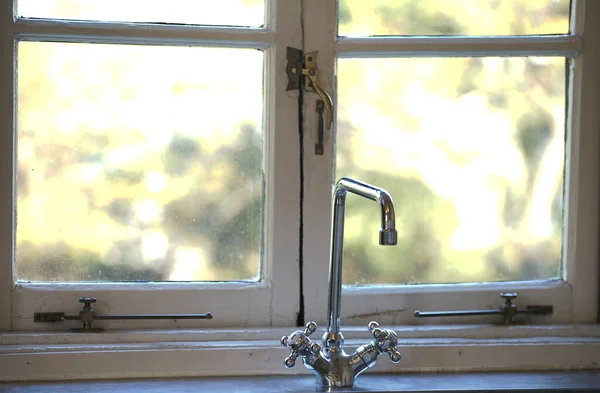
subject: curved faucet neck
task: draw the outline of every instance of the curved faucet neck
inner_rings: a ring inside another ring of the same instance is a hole
[[[342,279],[343,241],[346,197],[349,192],[380,203],[381,209],[381,228],[379,232],[379,240],[381,245],[395,245],[397,241],[397,233],[395,229],[395,213],[392,198],[385,190],[344,176],[336,184],[333,196],[333,217],[331,241],[331,254],[329,278],[329,292],[328,313],[329,317],[327,334],[331,336],[341,336],[340,327]]]

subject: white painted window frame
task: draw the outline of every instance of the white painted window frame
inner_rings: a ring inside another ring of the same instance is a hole
[[[481,300],[496,306],[498,290],[515,289],[526,300],[542,299],[548,291],[560,294],[550,283],[531,290],[525,282],[519,287],[488,287],[489,298],[478,285],[437,286],[403,289],[374,288],[345,290],[343,308],[345,316],[365,310],[370,315],[343,320],[347,352],[370,339],[364,326],[352,326],[373,318],[393,325],[398,334],[403,360],[398,366],[382,359],[370,372],[384,372],[530,370],[600,368],[600,325],[591,325],[596,313],[590,309],[597,285],[597,253],[594,247],[598,237],[598,146],[597,131],[571,135],[571,163],[569,176],[586,181],[587,185],[569,194],[569,207],[580,204],[583,208],[568,212],[578,218],[569,241],[575,244],[577,253],[569,257],[584,261],[589,270],[577,268],[567,274],[567,281],[561,289],[570,299],[554,304],[560,310],[567,310],[569,323],[504,327],[490,325],[487,320],[479,324],[408,326],[409,322],[385,313],[397,300],[427,295],[433,308],[482,307]],[[294,329],[273,327],[253,328],[238,326],[237,328],[211,329],[110,330],[102,335],[76,335],[65,332],[35,332],[19,331],[0,333],[0,380],[26,381],[47,380],[201,376],[296,374],[307,375],[307,388],[313,387],[309,373],[301,364],[288,371],[282,366],[287,350],[279,346],[278,338]],[[327,268],[329,257],[329,204],[332,181],[332,136],[326,133],[325,156],[305,155],[304,213],[304,272],[306,317],[324,323],[327,301]],[[576,51],[583,51],[576,64],[580,72],[574,82],[581,92],[573,98],[572,111],[581,124],[573,124],[577,129],[598,130],[600,126],[598,115],[586,108],[597,103],[600,77],[594,75],[600,52],[600,27],[594,27],[600,8],[595,1],[578,1],[577,8],[590,7],[585,17],[591,26],[581,39],[575,40]],[[334,19],[336,11],[334,0],[301,0],[305,22],[311,20],[311,27],[304,29],[304,51],[319,50],[320,81],[330,92],[333,87],[336,50],[352,54],[352,41],[335,43]],[[8,284],[13,270],[0,263],[0,330],[11,328],[12,292]],[[12,233],[12,172],[10,177],[0,176],[0,234]],[[283,31],[276,29],[274,47],[278,55],[273,64],[280,70],[285,69],[285,46],[302,47],[299,31],[287,28]],[[312,94],[305,94],[305,152],[312,152],[317,121],[313,114],[315,101]],[[12,163],[12,151],[13,135],[0,132],[0,169]],[[2,101],[13,100],[13,75],[0,68],[0,92]],[[0,11],[2,35],[0,62],[11,61],[5,48],[13,43],[6,35],[11,20]],[[285,100],[295,95],[285,92],[285,76],[276,73],[275,98]],[[295,281],[273,281],[280,295],[297,290]],[[0,257],[7,258],[13,245],[8,236],[0,236]],[[297,206],[298,194],[289,193],[277,209]],[[516,50],[522,45],[505,38],[495,49]],[[12,127],[12,112],[0,111],[1,128]],[[573,50],[573,43],[552,42],[548,50]],[[275,173],[280,178],[295,177],[297,173],[287,167]],[[289,0],[277,0],[291,9],[277,11],[301,14]],[[421,45],[440,51],[439,43],[426,39]],[[295,114],[285,121],[276,119],[277,124],[285,128],[296,119]],[[393,52],[401,42],[378,43]],[[278,317],[271,324],[284,326],[289,318]],[[453,43],[451,38],[443,43],[445,49],[468,42]],[[288,146],[286,153],[296,161],[295,151]],[[285,309],[286,305],[278,303],[274,310]],[[299,222],[290,219],[287,224],[295,227]],[[324,325],[313,335],[320,338]],[[290,250],[297,240],[290,237]],[[587,299],[580,304],[573,303],[580,298]],[[480,43],[475,38],[473,51]],[[478,301],[469,301],[473,293]],[[284,148],[287,143],[275,140]],[[278,255],[285,259],[297,256]],[[588,288],[590,295],[581,294]]]
[[[335,67],[337,58],[494,56],[554,55],[572,57],[569,106],[569,120],[567,128],[565,228],[563,257],[566,267],[560,280],[544,282],[515,282],[480,284],[394,286],[344,286],[342,300],[342,325],[364,325],[373,319],[386,324],[419,324],[490,323],[490,317],[417,319],[413,317],[413,310],[443,310],[497,308],[501,301],[499,292],[518,292],[517,305],[552,304],[555,308],[552,316],[535,318],[540,323],[596,323],[598,308],[598,258],[599,144],[600,119],[597,108],[600,104],[598,95],[600,60],[600,30],[596,24],[600,14],[600,2],[587,0],[573,0],[571,23],[573,34],[568,36],[496,37],[377,37],[359,38],[337,37],[336,26],[330,22],[337,19],[336,0],[304,0],[305,52],[317,51],[320,82],[326,90],[335,92]],[[304,279],[305,318],[322,324],[327,322],[327,281],[331,222],[323,218],[331,215],[331,190],[334,183],[335,126],[333,132],[327,134],[324,156],[306,155],[305,172],[305,201],[304,232]],[[310,152],[315,141],[317,122],[315,111],[315,94],[305,97],[305,151]],[[373,214],[378,215],[377,206],[373,204]],[[373,223],[375,237],[378,220]]]
[[[65,324],[33,324],[33,312],[60,311],[76,315],[82,307],[78,302],[79,296],[95,296],[99,301],[94,305],[98,312],[118,314],[153,313],[183,314],[212,312],[214,318],[209,321],[131,321],[110,323],[111,328],[221,327],[230,326],[289,326],[295,324],[299,307],[298,257],[299,249],[299,142],[297,121],[289,121],[298,117],[297,92],[286,92],[285,60],[286,46],[299,46],[301,39],[300,12],[299,1],[271,0],[266,2],[265,28],[245,28],[105,22],[63,21],[15,18],[16,0],[7,0],[0,3],[1,30],[0,85],[2,97],[0,108],[0,330],[65,330]],[[151,45],[219,46],[262,49],[265,55],[264,88],[264,132],[265,204],[263,258],[262,263],[263,279],[255,283],[123,283],[61,284],[51,283],[14,285],[13,261],[15,216],[15,171],[13,163],[16,159],[15,114],[16,81],[13,66],[16,62],[15,43],[19,40],[38,40],[64,42],[85,42]]]

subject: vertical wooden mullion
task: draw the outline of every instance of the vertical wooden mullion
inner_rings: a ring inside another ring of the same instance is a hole
[[[600,181],[600,113],[598,109],[600,102],[600,75],[597,71],[600,67],[600,27],[597,22],[600,17],[600,2],[592,0],[577,0],[574,5],[574,14],[571,19],[573,24],[572,30],[574,34],[583,35],[584,41],[583,55],[572,59],[569,89],[570,97],[569,111],[565,185],[566,183],[564,254],[565,267],[564,277],[572,289],[572,323],[589,323],[596,322],[599,287],[599,262],[598,258]]]
[[[304,122],[303,126],[304,138],[304,230],[303,234],[304,254],[303,290],[305,307],[305,321],[313,320],[322,325],[327,321],[328,276],[330,253],[331,207],[331,194],[334,181],[334,146],[335,122],[332,130],[324,131],[324,155],[315,155],[315,145],[318,128],[318,120],[316,110],[316,102],[319,97],[314,93],[304,93]],[[303,0],[304,34],[304,53],[317,51],[318,81],[322,88],[331,94],[334,101],[334,118],[336,113],[334,88],[335,84],[336,34],[337,29],[336,14],[337,0]]]
[[[266,86],[265,91],[266,112],[265,127],[267,134],[266,139],[267,197],[268,204],[265,219],[265,246],[271,253],[265,260],[265,274],[272,287],[269,324],[273,326],[290,326],[295,324],[296,316],[299,311],[299,270],[298,266],[299,244],[300,168],[299,164],[298,131],[298,92],[286,91],[287,82],[286,65],[287,46],[301,47],[301,0],[267,0],[271,17],[268,23],[276,33],[276,41],[266,54]]]
[[[12,330],[11,321],[12,290],[13,282],[13,232],[15,215],[13,206],[14,200],[14,187],[15,173],[13,164],[15,157],[14,119],[15,86],[13,65],[15,61],[14,39],[13,32],[13,7],[15,3],[11,0],[0,2],[0,32],[1,36],[0,53],[0,331]]]

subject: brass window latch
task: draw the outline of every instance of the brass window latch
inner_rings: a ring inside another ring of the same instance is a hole
[[[39,323],[51,323],[60,322],[68,320],[80,320],[83,324],[82,328],[75,328],[69,329],[73,332],[79,333],[84,332],[88,333],[103,332],[105,329],[92,327],[94,320],[135,320],[148,319],[165,320],[188,319],[212,319],[213,317],[210,312],[203,314],[184,314],[180,315],[172,314],[160,314],[106,315],[97,315],[91,304],[96,302],[96,298],[90,297],[81,297],[79,302],[84,304],[83,308],[78,315],[66,315],[62,312],[42,312],[34,313],[34,322]]]
[[[317,103],[317,111],[319,115],[318,141],[315,145],[315,154],[319,155],[323,155],[323,126],[325,125],[327,130],[331,130],[333,123],[333,101],[331,97],[319,84],[318,80],[317,55],[317,51],[304,54],[302,50],[290,47],[287,47],[287,63],[286,70],[288,77],[288,81],[287,90],[298,90],[302,88],[306,91],[313,92],[319,95],[320,99]]]
[[[513,320],[516,315],[521,314],[548,315],[553,313],[553,305],[531,305],[527,306],[523,309],[519,309],[516,304],[511,302],[517,297],[517,293],[501,293],[500,296],[505,302],[501,304],[499,309],[495,310],[470,310],[448,311],[424,312],[417,310],[414,313],[414,317],[436,317],[459,316],[493,315],[502,315],[504,319],[503,324],[508,325],[513,324]]]

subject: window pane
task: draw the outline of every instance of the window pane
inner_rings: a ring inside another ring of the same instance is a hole
[[[569,34],[569,18],[570,0],[373,0],[369,1],[359,0],[339,0],[339,36],[423,35],[525,35],[548,34]]]
[[[24,17],[103,21],[150,22],[189,24],[261,27],[264,23],[264,0],[227,0],[209,1],[187,0],[149,1],[140,2],[133,0],[18,0],[18,15]]]
[[[18,214],[16,258],[18,279],[40,281],[197,281],[254,280],[259,278],[263,204],[262,143],[263,52],[251,49],[204,48],[20,42],[18,57],[18,160],[17,209]],[[239,72],[239,64],[244,64],[244,72]]]
[[[396,247],[378,246],[376,233],[379,224],[371,203],[352,196],[348,198],[344,250],[344,284],[402,283],[450,283],[545,279],[559,277],[562,241],[565,101],[565,58],[493,58],[400,59],[340,59],[338,63],[338,103],[336,177],[349,176],[386,188],[395,200],[399,241]]]

